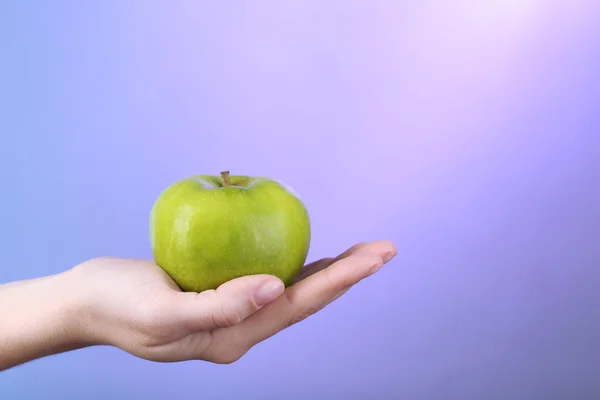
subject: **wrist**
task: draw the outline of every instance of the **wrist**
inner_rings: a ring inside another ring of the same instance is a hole
[[[71,285],[71,281],[67,272],[42,278],[0,285],[0,370],[35,359],[91,345],[86,339],[85,331],[81,323],[83,307]]]
[[[68,350],[84,347],[94,344],[90,339],[87,328],[85,324],[85,315],[86,307],[84,299],[77,287],[77,282],[72,277],[70,271],[48,277],[46,294],[48,302],[46,310],[48,317],[53,318],[53,321],[48,321],[48,327],[57,332],[55,343],[57,347],[64,347]]]

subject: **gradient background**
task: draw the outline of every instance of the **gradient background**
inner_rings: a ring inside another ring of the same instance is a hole
[[[149,208],[160,191],[179,177],[230,169],[235,173],[264,175],[285,181],[300,193],[312,214],[313,236],[310,259],[337,254],[356,242],[383,238],[395,241],[400,253],[389,265],[322,312],[259,345],[237,363],[223,367],[202,362],[163,364],[146,362],[112,348],[92,348],[35,361],[0,374],[0,399],[15,399],[370,398],[447,399],[600,399],[600,26],[600,3],[592,1],[499,0],[495,1],[172,1],[20,1],[0,1],[0,174],[2,182],[0,283],[56,273],[95,256],[151,257],[147,229]]]

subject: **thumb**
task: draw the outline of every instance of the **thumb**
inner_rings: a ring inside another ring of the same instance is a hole
[[[186,300],[178,306],[180,316],[193,332],[229,327],[238,324],[267,304],[279,297],[284,291],[284,284],[280,279],[269,275],[250,275],[231,280],[223,284],[214,290],[208,290],[198,293],[185,292],[180,295]]]

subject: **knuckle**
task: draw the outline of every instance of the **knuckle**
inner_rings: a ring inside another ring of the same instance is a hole
[[[331,274],[332,274],[331,270],[324,270],[323,273],[324,282],[326,282],[326,288],[327,292],[337,291],[336,290],[336,284]]]
[[[383,261],[379,255],[372,253],[367,253],[363,254],[357,255],[357,259],[360,263],[360,264],[365,266],[368,267],[374,266],[378,264],[382,264],[384,262]]]
[[[217,290],[210,290],[202,293],[209,298],[209,302],[215,304],[215,308],[211,314],[212,322],[217,328],[225,328],[233,326],[240,323],[242,321],[242,317],[239,313],[237,309],[228,302],[221,300]]]
[[[235,307],[233,307],[225,302],[221,302],[221,318],[225,327],[230,327],[238,324],[242,322],[242,318]]]

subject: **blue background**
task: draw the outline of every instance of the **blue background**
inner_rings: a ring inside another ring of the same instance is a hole
[[[219,366],[201,362],[167,364],[149,363],[112,348],[98,347],[50,357],[0,373],[0,399],[335,398],[492,399],[600,399],[600,3],[592,1],[286,1],[233,2],[155,1],[21,1],[0,1],[0,174],[1,180],[0,283],[57,273],[96,256],[150,257],[147,215],[159,191],[180,177],[229,169],[234,173],[269,176],[289,184],[305,199],[314,225],[310,259],[333,255],[362,240],[392,239],[400,251],[395,260],[324,311],[262,343],[233,365]]]

